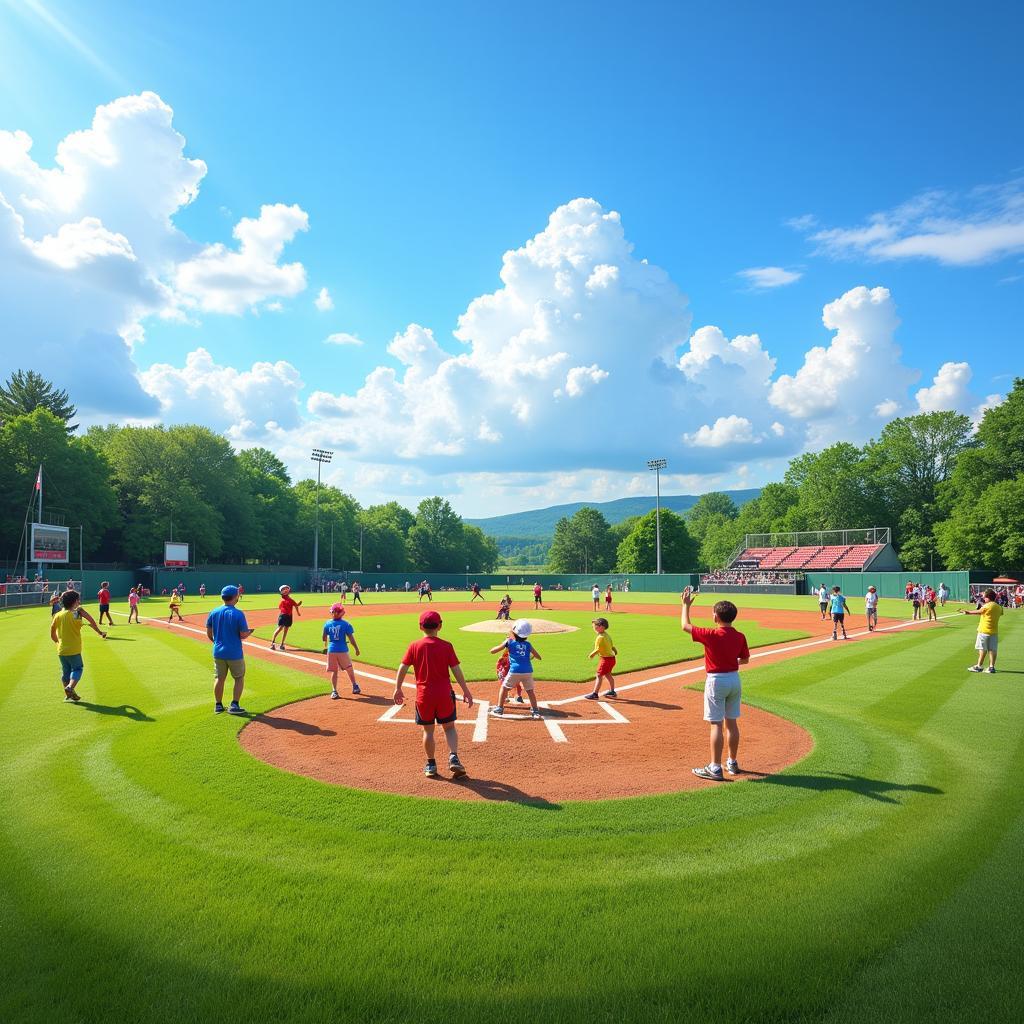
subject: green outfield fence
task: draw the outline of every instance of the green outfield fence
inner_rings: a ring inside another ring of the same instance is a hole
[[[869,585],[874,585],[880,597],[901,598],[905,597],[905,586],[908,581],[930,585],[937,591],[940,583],[945,582],[950,590],[950,600],[966,602],[969,598],[969,587],[971,583],[990,583],[994,575],[990,572],[976,571],[927,572],[844,572],[828,571],[818,572],[810,571],[805,574],[808,593],[819,588],[823,584],[828,588],[838,584],[847,595],[864,595]]]

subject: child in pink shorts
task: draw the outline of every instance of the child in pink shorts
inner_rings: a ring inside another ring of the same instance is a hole
[[[350,680],[353,694],[358,695],[361,691],[357,683],[349,651],[349,643],[356,655],[360,656],[360,651],[354,635],[354,627],[345,620],[346,609],[339,603],[334,603],[330,609],[332,618],[324,624],[322,638],[327,656],[327,671],[331,676],[332,691],[330,697],[335,700],[340,699],[337,687],[339,671],[345,671]]]

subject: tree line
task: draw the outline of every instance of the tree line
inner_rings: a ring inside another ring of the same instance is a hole
[[[1018,378],[1004,402],[986,411],[976,429],[968,416],[950,412],[934,412],[894,419],[863,447],[843,442],[792,459],[782,481],[766,485],[758,497],[738,508],[727,494],[706,494],[682,516],[666,510],[661,511],[662,565],[665,572],[705,571],[726,566],[747,535],[889,526],[901,563],[910,571],[981,568],[1003,571],[1024,568],[1024,379]],[[551,571],[577,573],[654,572],[656,563],[655,512],[610,526],[598,509],[584,508],[558,522],[549,558]]]
[[[264,447],[236,452],[225,438],[202,426],[95,426],[77,436],[68,422],[77,414],[66,393],[56,392],[38,374],[15,374],[0,391],[0,554],[11,564],[16,558],[29,505],[34,519],[34,484],[39,464],[44,464],[44,510],[75,529],[81,524],[84,559],[137,564],[162,562],[164,541],[171,538],[192,543],[195,562],[312,564],[317,483],[310,478],[293,482],[283,462]],[[423,499],[414,513],[394,501],[365,507],[337,487],[322,484],[319,489],[319,560],[321,568],[437,572],[490,572],[498,561],[497,545],[476,526],[466,525],[443,497]]]

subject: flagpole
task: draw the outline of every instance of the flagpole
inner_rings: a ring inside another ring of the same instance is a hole
[[[38,505],[38,516],[37,521],[40,525],[42,521],[43,494],[42,473],[43,465],[40,463],[37,475]],[[37,572],[41,577],[43,574],[43,564],[40,560],[37,564]]]

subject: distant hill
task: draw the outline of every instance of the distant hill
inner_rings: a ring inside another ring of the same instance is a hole
[[[583,507],[597,508],[612,525],[632,516],[642,515],[655,509],[656,497],[652,496],[622,498],[606,502],[575,502],[534,510],[481,519],[465,519],[467,523],[478,526],[486,534],[501,542],[506,539],[521,542],[531,540],[549,542],[553,539],[556,524],[563,517],[570,516]],[[701,495],[661,496],[661,508],[683,513],[697,503]],[[738,507],[759,496],[760,488],[726,491]]]

